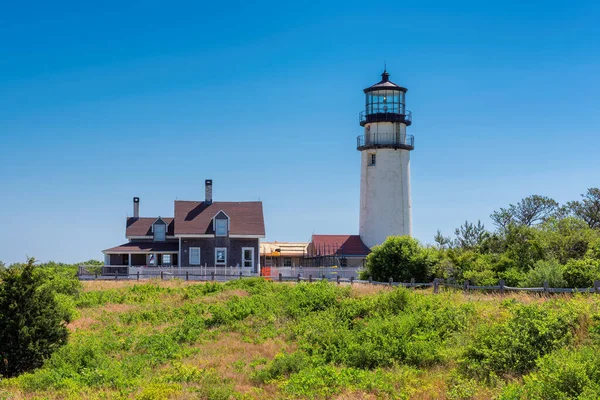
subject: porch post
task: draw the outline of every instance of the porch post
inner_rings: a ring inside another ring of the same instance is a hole
[[[128,255],[128,275],[131,274],[132,259],[132,255],[130,252]],[[138,275],[138,279],[139,281],[139,277]]]

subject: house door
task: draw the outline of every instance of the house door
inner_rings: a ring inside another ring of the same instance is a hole
[[[255,272],[254,265],[254,248],[252,247],[245,247],[243,248],[242,249],[242,264],[244,268],[248,268],[249,269],[253,272]]]

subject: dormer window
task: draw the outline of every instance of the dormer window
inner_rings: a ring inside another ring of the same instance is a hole
[[[215,235],[218,236],[227,236],[228,226],[228,220],[226,219],[216,219],[216,224]]]
[[[154,239],[154,241],[165,241],[166,239],[166,233],[167,225],[163,219],[159,217],[153,224],[152,228]]]
[[[214,228],[215,236],[220,237],[224,237],[228,236],[229,232],[229,216],[222,211],[221,211],[215,215],[213,219],[213,224]]]

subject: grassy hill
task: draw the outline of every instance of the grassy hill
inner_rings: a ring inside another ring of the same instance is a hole
[[[0,398],[32,398],[83,399],[133,398],[142,399],[191,398],[222,399],[312,398],[519,399],[600,398],[600,330],[599,297],[593,295],[541,297],[534,295],[493,295],[447,292],[435,295],[430,292],[363,285],[346,286],[327,283],[280,284],[259,279],[246,279],[223,283],[188,283],[179,281],[133,282],[85,282],[83,292],[62,302],[73,309],[77,317],[70,324],[70,342],[51,357],[42,369],[0,382]]]

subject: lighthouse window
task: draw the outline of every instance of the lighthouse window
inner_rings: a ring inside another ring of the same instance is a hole
[[[374,166],[376,163],[376,154],[374,153],[370,153],[368,156],[368,165],[370,166]]]

